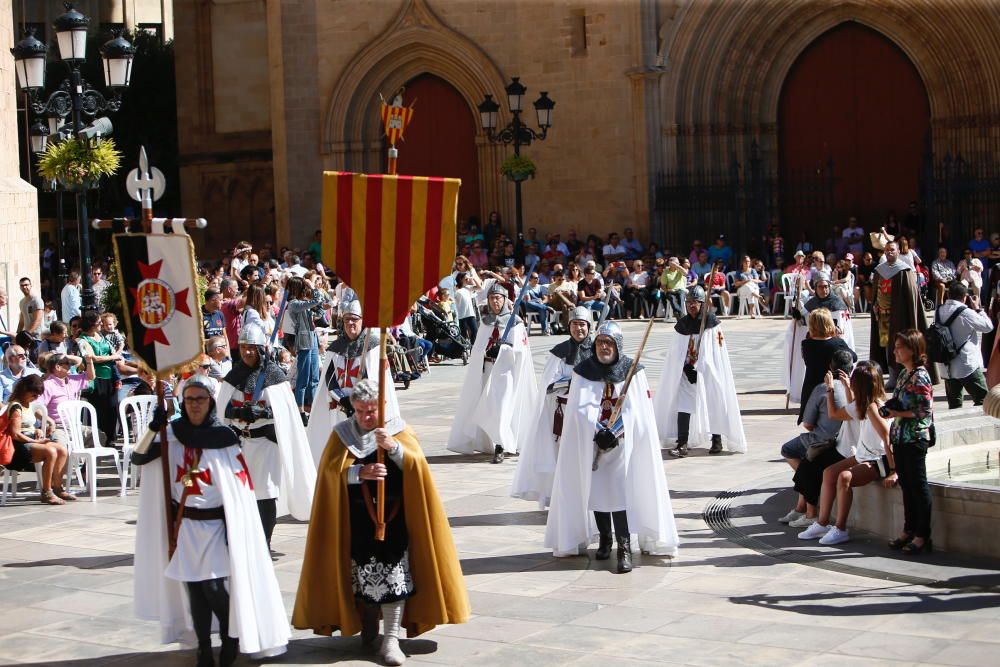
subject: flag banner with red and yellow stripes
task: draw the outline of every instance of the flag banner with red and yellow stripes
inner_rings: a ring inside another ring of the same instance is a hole
[[[390,146],[395,147],[396,143],[402,138],[405,131],[413,117],[414,110],[412,106],[408,107],[404,107],[399,104],[387,104],[383,102],[380,109],[380,116],[382,121],[385,134],[388,139]]]
[[[412,303],[423,293],[438,284],[439,280],[450,272],[456,252],[456,218],[460,180],[451,178],[387,175],[370,175],[341,172],[324,172],[322,223],[322,261],[356,292],[362,305],[364,326],[385,328],[399,325],[408,314]]]

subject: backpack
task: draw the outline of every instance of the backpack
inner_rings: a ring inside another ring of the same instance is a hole
[[[937,308],[934,323],[929,326],[925,333],[926,347],[928,359],[933,362],[947,364],[954,359],[965,344],[957,345],[950,330],[950,326],[963,311],[967,310],[967,306],[960,306],[944,323],[940,322],[939,314],[940,306]]]

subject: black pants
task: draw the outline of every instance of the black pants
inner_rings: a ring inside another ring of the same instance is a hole
[[[211,630],[213,613],[218,619],[220,636],[224,641],[229,639],[228,629],[229,613],[229,594],[225,587],[225,578],[216,579],[193,582],[186,582],[189,597],[192,619],[199,646],[211,646]]]
[[[930,538],[931,528],[932,498],[927,480],[926,465],[926,443],[905,442],[892,445],[898,479],[898,483],[902,491],[904,506],[904,532],[925,539]]]
[[[971,395],[976,406],[982,405],[984,399],[988,392],[983,372],[981,368],[962,379],[944,379],[945,387],[949,409],[956,409],[962,407],[963,389]]]
[[[461,334],[471,342],[469,343],[474,343],[475,341],[478,330],[478,324],[474,315],[459,320],[459,326]]]
[[[682,290],[663,290],[662,294],[662,298],[665,308],[665,317],[669,317],[672,310],[676,317],[683,317],[684,313]]]
[[[82,396],[94,407],[97,418],[97,428],[106,434],[108,446],[115,441],[118,417],[117,412],[118,406],[117,393],[112,379],[104,379],[98,378],[93,381],[93,389],[87,392]]]
[[[678,428],[677,441],[677,445],[687,445],[688,443],[691,414],[689,413],[679,411],[677,417]],[[718,434],[712,434],[713,442],[720,437]]]
[[[614,527],[614,531],[618,539],[627,539],[630,535],[626,510],[611,512],[594,512],[595,519],[599,532],[603,535],[610,535],[612,530],[612,522]]]
[[[257,500],[257,505],[265,535],[268,547],[270,550],[271,539],[276,522],[276,499],[266,499],[264,500]]]

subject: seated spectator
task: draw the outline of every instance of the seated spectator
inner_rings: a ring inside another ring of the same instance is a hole
[[[610,309],[609,317],[617,319],[625,316],[624,309],[624,295],[630,274],[625,261],[617,261],[608,265],[603,274],[605,290],[609,292],[608,304]]]
[[[976,406],[981,405],[988,391],[983,371],[983,358],[977,334],[993,331],[993,323],[990,318],[982,309],[977,297],[969,295],[969,289],[959,281],[953,281],[948,285],[947,299],[938,309],[935,316],[938,324],[944,324],[961,309],[948,328],[959,353],[947,364],[938,364],[939,373],[944,380],[949,410],[962,407],[963,389],[971,395]]]
[[[584,276],[579,282],[577,288],[577,304],[599,312],[603,314],[607,310],[608,306],[603,302],[605,295],[602,282],[598,276],[595,267],[590,264],[588,264],[584,272]]]
[[[631,317],[642,319],[645,311],[644,306],[651,306],[654,315],[657,305],[650,288],[653,283],[650,276],[650,272],[644,267],[643,261],[637,259],[632,262],[632,269],[630,273],[623,293],[627,311]]]
[[[54,425],[53,439],[64,445],[69,442],[58,412],[59,405],[65,400],[79,400],[83,392],[95,376],[93,363],[89,357],[85,359],[71,355],[53,353],[48,358],[46,364],[47,373],[43,380],[43,393],[38,402],[44,405],[48,417]],[[82,368],[84,372],[72,372]]]
[[[683,269],[677,257],[671,257],[660,279],[660,284],[661,299],[664,306],[666,319],[672,316],[679,318],[683,317],[686,311],[684,305],[687,287],[687,274]]]
[[[709,260],[709,256],[707,251],[702,250],[698,254],[697,261],[692,263],[691,270],[696,274],[699,284],[705,285],[704,284],[705,277],[712,271],[712,264]]]
[[[765,278],[760,277],[751,266],[751,260],[749,256],[743,256],[740,262],[740,267],[734,278],[733,284],[741,301],[746,303],[751,318],[756,319],[760,313],[762,300],[761,291],[761,284],[766,282]]]
[[[570,229],[567,233],[567,238],[565,242],[568,257],[574,257],[583,248],[583,243],[578,239],[576,230]]]
[[[611,263],[624,260],[627,254],[627,248],[620,243],[618,234],[612,232],[609,236],[609,240],[608,244],[604,245],[602,250],[603,258],[603,262],[605,266]]]
[[[957,273],[955,265],[948,258],[948,251],[946,247],[942,246],[938,250],[937,258],[931,263],[931,283],[935,291],[935,304],[941,304],[944,300],[949,284],[957,278]]]
[[[831,286],[832,290],[846,305],[850,306],[854,300],[854,283],[855,277],[851,269],[851,259],[846,258],[836,263],[831,280]],[[852,257],[849,252],[848,257]]]
[[[624,229],[624,238],[620,244],[626,248],[626,258],[630,260],[640,259],[643,254],[643,246],[634,236],[633,228],[629,227]]]
[[[27,352],[21,345],[15,344],[7,348],[4,354],[6,368],[0,371],[0,403],[8,403],[14,385],[21,377],[36,375],[41,376],[41,371],[29,365]]]
[[[541,259],[540,255],[538,253],[538,246],[533,243],[526,243],[525,246],[524,265],[527,267],[537,266]]]
[[[68,456],[66,448],[47,435],[45,420],[39,420],[31,409],[31,404],[43,395],[43,379],[38,375],[28,375],[18,380],[12,388],[4,415],[6,428],[13,441],[13,457],[8,465],[11,469],[21,471],[32,471],[34,463],[42,463],[42,470],[38,483],[41,503],[51,505],[64,505],[66,501],[72,501],[76,499],[62,487]]]
[[[553,323],[553,327],[558,327],[558,332],[563,333],[568,332],[568,319],[569,313],[576,304],[577,298],[577,285],[579,281],[573,282],[566,280],[563,271],[555,271],[552,277],[552,281],[548,287],[549,297],[549,305],[556,313],[557,320]],[[574,266],[574,270],[578,272],[578,268]]]
[[[688,256],[689,261],[693,266],[703,261],[699,258],[703,252],[706,252],[706,259],[707,257],[707,253],[702,246],[702,242],[696,238],[692,243],[692,248]]]
[[[979,298],[983,282],[983,276],[982,278],[983,266],[982,261],[978,258],[972,258],[967,261],[963,260],[958,269],[959,273],[960,281],[968,287],[970,293]]]
[[[481,269],[488,266],[489,260],[487,253],[484,251],[482,242],[477,241],[472,244],[471,251],[468,257],[469,262],[477,269]]]
[[[537,314],[543,337],[549,335],[549,319],[550,309],[548,305],[549,296],[545,287],[539,284],[539,277],[537,272],[532,272],[529,276],[528,283],[522,303],[527,312],[532,312]]]
[[[842,232],[842,237],[847,240],[847,250],[855,255],[860,256],[863,251],[864,242],[866,237],[863,229],[858,224],[858,219],[854,216],[850,216],[848,220],[848,224]]]
[[[967,246],[973,256],[984,259],[988,258],[990,247],[990,242],[986,239],[984,231],[982,227],[976,227],[974,230],[973,239],[970,240]]]
[[[897,240],[899,247],[899,259],[906,263],[915,270],[922,261],[917,252],[916,249],[911,247],[909,240],[906,236],[900,236]]]
[[[818,519],[797,537],[804,540],[818,539],[821,545],[836,545],[850,540],[846,525],[853,499],[853,489],[881,479],[885,488],[892,488],[896,483],[895,463],[892,450],[888,445],[890,422],[878,413],[885,399],[881,369],[873,362],[861,362],[848,381],[845,373],[839,379],[846,389],[848,405],[841,409],[834,405],[832,389],[835,381],[831,373],[827,373],[823,382],[828,390],[828,413],[835,418],[861,422],[860,431],[854,455],[824,469]],[[838,505],[835,526],[829,526],[834,499]]]
[[[711,277],[711,285],[706,285],[709,291],[709,297],[716,296],[720,297],[719,306],[719,315],[728,315],[731,311],[731,295],[727,289],[727,283],[723,264],[720,260],[716,265],[716,272]]]
[[[810,283],[814,284],[817,278],[822,277],[828,280],[832,279],[832,268],[827,264],[825,255],[820,251],[814,251],[811,256],[810,276],[809,277]]]
[[[816,520],[823,469],[852,455],[858,437],[851,438],[851,429],[842,427],[842,422],[830,416],[826,385],[816,386],[806,401],[802,425],[807,431],[781,446],[781,455],[794,471],[793,479],[798,496],[796,507],[778,521],[794,528],[806,528]],[[829,370],[837,379],[843,374],[849,378],[854,365],[851,355],[841,349],[833,355]],[[841,409],[848,404],[845,386],[840,382],[834,382],[833,387],[833,405]]]
[[[643,259],[647,261],[654,261],[658,259],[663,259],[664,255],[657,243],[651,242],[646,249]]]
[[[542,255],[543,258],[551,263],[562,262],[566,261],[568,255],[560,248],[560,244],[558,236],[553,236],[549,241]]]
[[[687,287],[691,287],[700,283],[702,279],[696,272],[688,258],[684,258],[682,261],[682,268],[685,270],[686,274]]]

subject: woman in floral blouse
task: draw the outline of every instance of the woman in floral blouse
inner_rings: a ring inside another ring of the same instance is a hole
[[[898,483],[902,490],[904,503],[904,532],[889,544],[892,549],[900,549],[905,555],[918,555],[933,548],[930,537],[932,501],[926,475],[926,451],[931,444],[933,387],[926,368],[925,341],[922,333],[912,328],[897,333],[894,343],[895,360],[905,368],[898,378],[892,401],[886,404],[888,416],[895,418],[890,431],[890,439],[897,469]]]

